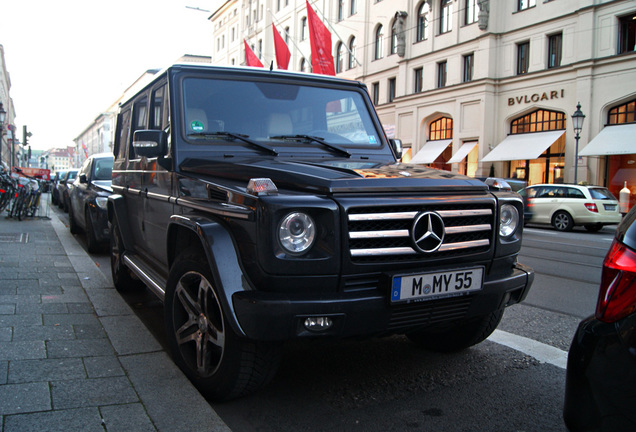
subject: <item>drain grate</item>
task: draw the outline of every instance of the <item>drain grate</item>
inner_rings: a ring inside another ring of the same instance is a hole
[[[0,243],[27,243],[28,241],[28,237],[29,237],[28,233],[0,233]]]

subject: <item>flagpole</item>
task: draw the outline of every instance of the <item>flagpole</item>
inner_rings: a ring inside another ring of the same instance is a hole
[[[362,65],[358,60],[354,53],[350,50],[348,46],[339,35],[336,31],[331,25],[322,11],[319,10],[315,4],[311,6],[314,6],[314,10],[318,11],[322,15],[323,23],[326,23],[332,31],[337,36],[339,41],[344,45],[346,49],[349,53],[354,59],[359,66],[363,66]],[[308,0],[310,4],[311,4],[311,0]]]

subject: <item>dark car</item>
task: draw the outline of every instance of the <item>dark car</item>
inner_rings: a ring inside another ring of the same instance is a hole
[[[66,175],[66,171],[57,171],[52,179],[51,190],[51,202],[56,205],[59,205],[60,200],[59,197],[59,191],[57,187],[62,178]]]
[[[173,358],[191,380],[210,398],[221,401],[254,392],[275,376],[282,341],[302,339],[326,339],[403,334],[422,348],[448,352],[461,350],[483,341],[496,329],[506,307],[522,302],[530,288],[535,272],[516,261],[521,247],[523,202],[517,193],[491,189],[481,181],[443,171],[397,163],[399,143],[387,139],[364,83],[330,77],[289,72],[178,64],[156,75],[152,82],[121,105],[114,141],[113,192],[107,204],[111,236],[111,272],[115,287],[123,292],[143,283],[163,301],[167,340]]]
[[[78,171],[77,169],[70,169],[61,177],[56,186],[58,200],[57,205],[61,208],[66,212],[68,212],[69,204],[68,186],[74,181],[77,175]]]
[[[74,234],[85,232],[87,247],[89,252],[96,252],[108,243],[109,235],[107,212],[107,206],[108,196],[111,195],[112,171],[114,156],[110,153],[91,155],[84,163],[80,169],[77,177],[69,189],[69,223],[70,231]]]
[[[632,432],[636,430],[636,206],[624,218],[617,229],[615,237],[603,263],[601,283],[595,314],[581,322],[570,347],[567,366],[564,411],[564,421],[571,432],[593,431]]]

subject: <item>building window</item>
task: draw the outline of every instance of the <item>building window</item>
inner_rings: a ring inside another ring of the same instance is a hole
[[[536,0],[518,0],[518,11],[525,10],[529,8],[537,6],[536,5]]]
[[[344,9],[345,5],[344,4],[344,0],[338,0],[338,12],[337,19],[338,21],[342,21],[344,18]]]
[[[348,65],[349,69],[353,69],[356,65],[356,59],[355,55],[356,51],[356,41],[355,37],[352,37],[349,43]]]
[[[453,6],[452,0],[441,0],[440,30],[440,34],[446,33],[452,31]]]
[[[376,60],[379,59],[383,58],[384,54],[383,52],[384,38],[384,30],[382,25],[380,25],[377,29],[375,35],[375,53],[374,57]]]
[[[511,124],[511,134],[518,134],[536,132],[542,132],[556,130],[564,130],[566,127],[566,115],[560,112],[547,110],[537,110],[524,116],[516,119]]]
[[[280,11],[281,7],[281,0],[277,0],[277,11]]]
[[[262,59],[263,45],[263,40],[261,39],[259,39],[258,44],[258,55],[259,59]]]
[[[395,26],[391,26],[391,54],[395,54],[397,53],[398,41],[398,37],[397,32],[395,28]]]
[[[553,68],[561,66],[562,48],[562,34],[560,33],[548,37],[548,60],[547,62],[548,68]]]
[[[613,125],[625,123],[631,123],[636,122],[636,98],[622,105],[613,108],[609,111],[608,116],[608,124]]]
[[[300,71],[303,72],[307,72],[307,63],[305,59],[303,58],[302,57],[300,64]]]
[[[463,55],[463,71],[462,82],[468,82],[472,81],[473,77],[474,65],[474,54]]]
[[[636,14],[630,15],[619,18],[619,24],[618,47],[618,54],[636,51]]]
[[[478,0],[466,0],[466,5],[464,13],[464,21],[466,25],[474,23],[478,21],[479,7]]]
[[[307,36],[307,18],[305,17],[304,16],[301,20],[301,40],[306,40]]]
[[[428,39],[430,8],[429,3],[425,0],[420,6],[418,10],[417,27],[417,42]]]
[[[286,45],[287,44],[289,44],[289,33],[290,29],[289,27],[285,27],[285,37],[284,37]]]
[[[396,92],[396,78],[390,78],[388,81],[388,102],[393,102],[395,98]]]
[[[414,93],[418,93],[422,92],[423,88],[423,68],[418,68],[414,70]]]
[[[437,64],[437,69],[438,73],[437,78],[437,86],[438,88],[442,88],[446,86],[447,74],[447,63],[448,62],[444,61]]]
[[[452,139],[453,122],[452,118],[447,117],[443,117],[431,123],[429,129],[429,141],[435,140]]]
[[[353,15],[357,13],[357,1],[355,0],[351,0],[350,7],[350,15]]]
[[[377,106],[379,103],[379,82],[378,84],[377,82],[372,84],[372,92],[373,104]]]
[[[517,75],[526,74],[529,68],[529,42],[525,42],[523,43],[517,44]]]
[[[340,73],[344,71],[344,47],[343,43],[339,42],[337,46],[336,51],[336,68],[335,72]]]

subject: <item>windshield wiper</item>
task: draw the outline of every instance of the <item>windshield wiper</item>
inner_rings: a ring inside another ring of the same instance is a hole
[[[273,148],[269,146],[260,143],[249,138],[249,136],[230,132],[201,132],[188,134],[189,137],[199,137],[203,138],[212,137],[221,137],[230,138],[242,141],[253,146],[265,151],[274,156],[278,156],[278,152]]]
[[[268,137],[271,139],[286,140],[307,140],[311,142],[316,142],[326,147],[350,158],[352,156],[350,152],[343,148],[337,145],[326,142],[322,138],[314,136],[299,134],[294,135],[281,135]]]

